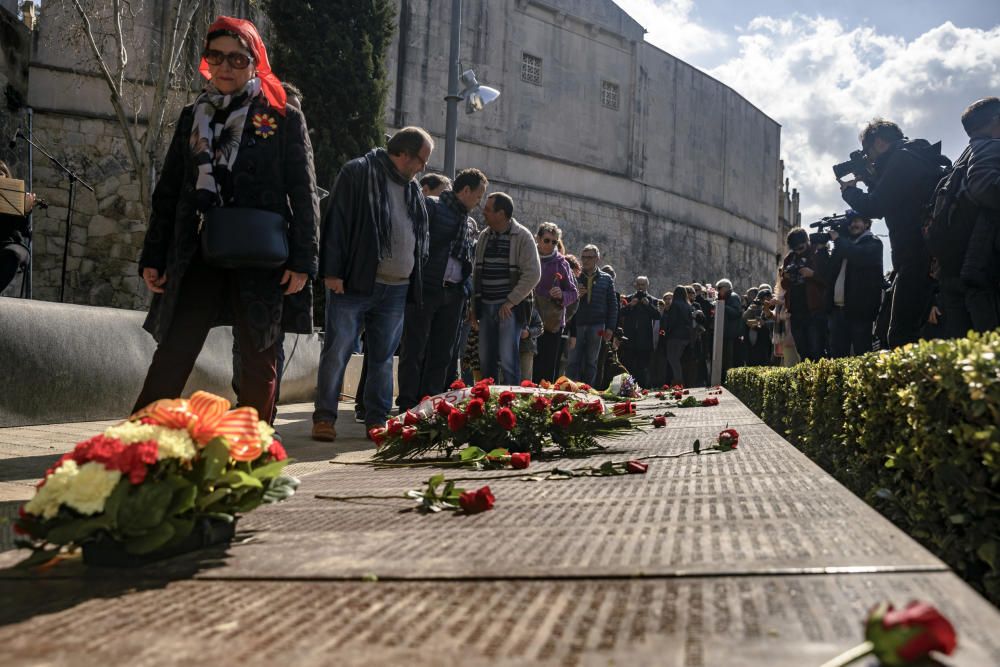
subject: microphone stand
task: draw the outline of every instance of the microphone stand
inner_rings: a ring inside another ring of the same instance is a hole
[[[27,137],[18,129],[15,135],[15,140],[19,138],[38,150],[69,178],[69,188],[67,212],[60,283],[60,302],[64,302],[66,281],[68,251],[70,240],[76,183],[78,183],[94,193],[94,188],[84,181],[75,173],[34,141],[32,137]]]

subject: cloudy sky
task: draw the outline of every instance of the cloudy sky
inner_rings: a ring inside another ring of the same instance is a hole
[[[613,0],[647,29],[646,40],[725,82],[782,125],[781,151],[792,186],[800,189],[803,224],[844,208],[830,166],[858,147],[857,136],[860,128],[876,114],[897,121],[908,137],[943,141],[943,151],[954,160],[968,141],[960,125],[960,114],[969,102],[990,95],[1000,95],[1000,3],[996,0],[866,0],[841,0],[836,2],[759,0]]]

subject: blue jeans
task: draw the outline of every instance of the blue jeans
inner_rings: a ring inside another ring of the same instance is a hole
[[[601,338],[597,333],[605,328],[602,323],[581,325],[577,324],[577,334],[575,347],[570,351],[567,374],[570,378],[593,386],[597,370],[597,362],[600,351]]]
[[[386,285],[377,282],[371,295],[335,294],[327,289],[326,295],[325,334],[320,359],[315,407],[312,420],[336,422],[345,371],[361,328],[365,329],[368,369],[364,392],[366,423],[370,425],[382,424],[386,421],[392,404],[393,382],[393,356],[401,340],[408,285]]]
[[[499,311],[502,304],[482,304],[479,315],[479,349],[482,378],[492,378],[499,383],[518,385],[521,377],[519,344],[522,325],[519,321],[516,307],[510,317],[504,320],[499,319]],[[498,370],[502,372],[502,378],[498,376]]]

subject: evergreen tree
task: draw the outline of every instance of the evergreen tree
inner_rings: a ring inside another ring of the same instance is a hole
[[[298,86],[303,94],[303,111],[307,120],[314,150],[318,185],[329,190],[341,165],[377,146],[384,145],[384,113],[387,90],[386,71],[386,56],[395,28],[395,1],[386,0],[267,0],[265,7],[271,28],[268,46],[273,68],[279,77]]]

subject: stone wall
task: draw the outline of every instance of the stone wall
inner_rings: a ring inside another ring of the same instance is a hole
[[[51,112],[35,112],[35,136],[93,189],[94,193],[77,183],[66,269],[65,302],[133,309],[144,309],[148,303],[148,294],[138,275],[137,260],[147,226],[140,213],[138,184],[133,179],[119,125],[115,122]],[[48,209],[36,211],[34,218],[34,297],[41,300],[59,301],[69,188],[67,176],[36,152],[33,190],[50,204]]]

